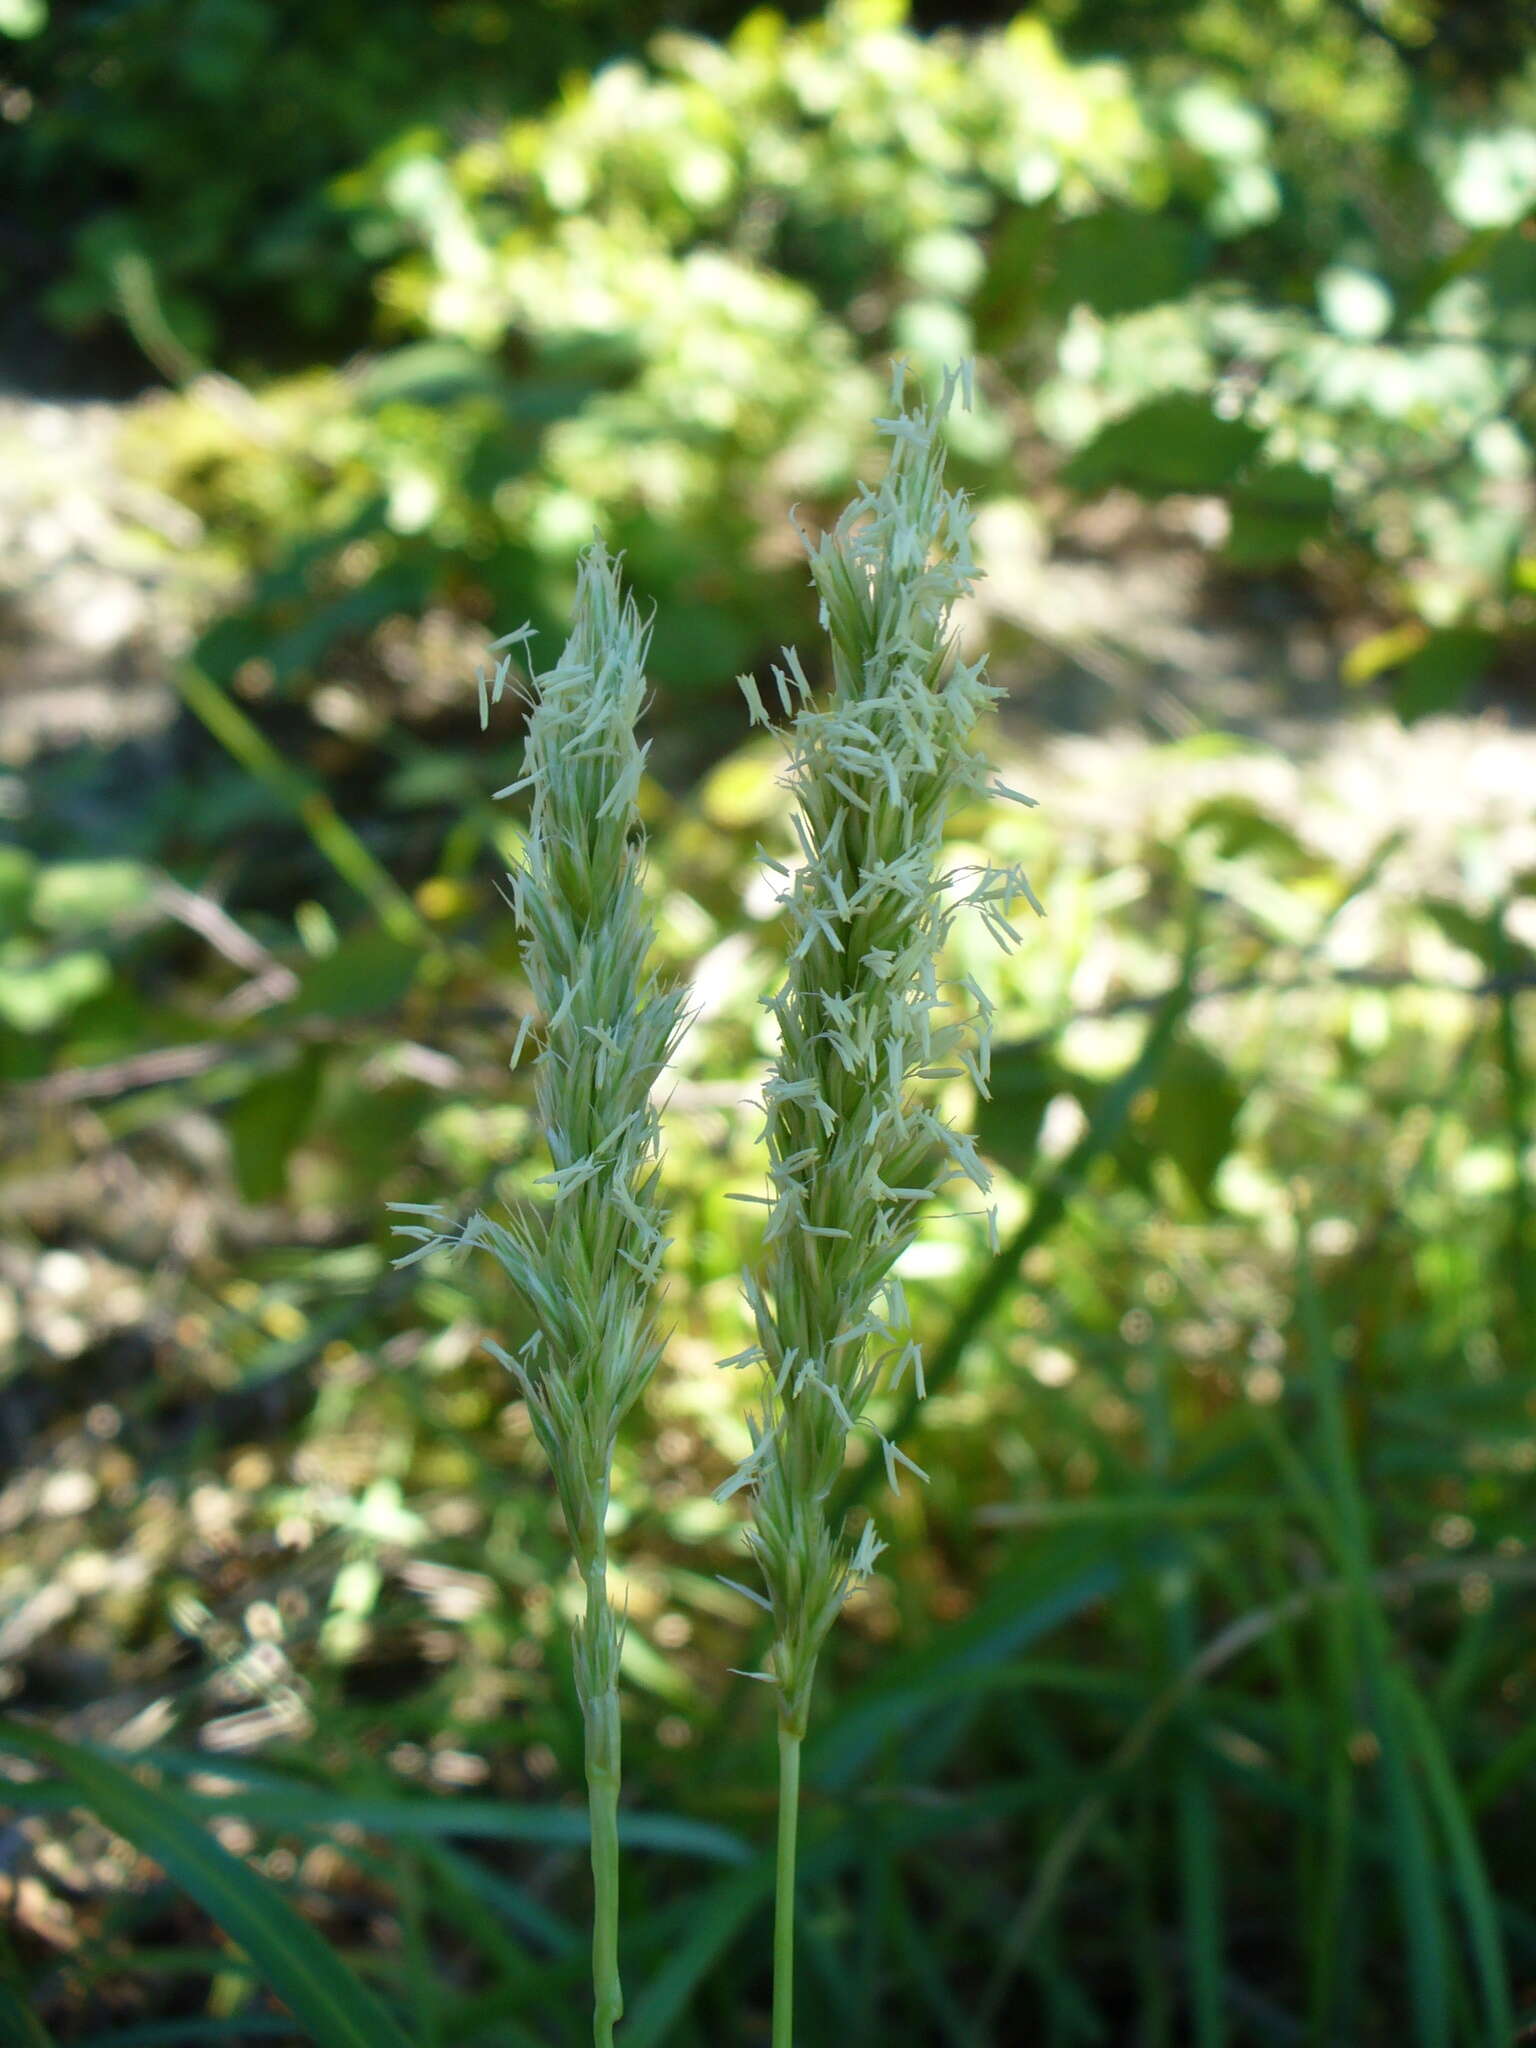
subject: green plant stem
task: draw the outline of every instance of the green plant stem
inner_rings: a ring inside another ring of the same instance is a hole
[[[420,943],[436,954],[442,944],[412,900],[334,808],[327,796],[284,759],[256,726],[213,678],[188,660],[173,672],[180,694],[192,712],[240,765],[298,816],[314,846],[336,873],[367,901],[391,936],[405,943]]]
[[[773,1970],[772,2048],[793,2048],[794,1932],[796,1858],[798,1825],[801,1733],[781,1725],[779,1729],[779,1791]]]
[[[1532,1198],[1524,1164],[1527,1117],[1527,1079],[1521,1058],[1515,965],[1505,923],[1506,907],[1501,904],[1492,917],[1493,960],[1498,983],[1497,1007],[1499,1057],[1504,1079],[1513,1171],[1509,1217],[1509,1260],[1511,1281],[1521,1328],[1536,1328],[1536,1282],[1532,1273]]]
[[[594,2048],[612,2048],[615,2027],[622,2016],[623,2002],[618,1958],[619,1898],[618,1803],[621,1774],[621,1738],[615,1653],[591,1660],[610,1680],[582,1701],[585,1732],[585,1766],[588,1790],[594,1896],[592,1946]],[[600,1550],[585,1574],[587,1609],[583,1627],[590,1643],[611,1638],[614,1626],[607,1594],[605,1557]]]

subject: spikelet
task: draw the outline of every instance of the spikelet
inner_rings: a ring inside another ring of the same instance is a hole
[[[755,1519],[746,1536],[761,1571],[775,1632],[768,1664],[785,1730],[802,1734],[819,1650],[838,1612],[881,1548],[869,1523],[856,1540],[829,1518],[828,1500],[882,1373],[922,1376],[894,1266],[913,1239],[923,1203],[956,1176],[986,1189],[989,1179],[969,1139],[934,1111],[922,1082],[949,1071],[969,1071],[984,1083],[987,1002],[963,1020],[941,999],[937,958],[954,916],[970,902],[1005,940],[1009,899],[1028,887],[1014,871],[988,871],[963,895],[939,871],[945,823],[960,802],[1002,793],[974,739],[977,720],[998,693],[955,654],[950,611],[974,580],[967,501],[944,487],[940,429],[964,373],[948,375],[935,408],[907,410],[897,367],[891,417],[877,423],[893,446],[880,486],[862,489],[830,534],[805,544],[832,651],[832,692],[819,707],[792,652],[773,673],[779,698],[793,714],[788,786],[803,860],[781,899],[791,929],[787,980],[770,1002],[780,1046],[764,1095],[772,1198],[759,1276],[746,1279],[764,1385],[750,1454],[721,1494],[750,1489]],[[898,1446],[879,1440],[889,1478],[918,1469]],[[766,718],[758,691],[742,679],[754,718]]]

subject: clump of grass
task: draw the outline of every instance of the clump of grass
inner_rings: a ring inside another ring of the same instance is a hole
[[[988,1002],[974,982],[964,983],[975,1009],[961,1018],[941,996],[937,961],[960,906],[971,902],[1006,944],[1008,900],[1026,886],[1014,872],[986,872],[963,894],[939,870],[945,823],[959,803],[999,791],[975,738],[978,719],[998,693],[956,655],[950,613],[974,579],[966,498],[944,487],[941,430],[963,373],[950,374],[933,409],[906,409],[898,367],[891,418],[877,423],[893,445],[882,483],[861,491],[830,533],[806,547],[833,658],[830,698],[817,707],[795,654],[773,676],[793,725],[788,783],[803,860],[783,896],[793,936],[787,978],[771,1004],[780,1046],[764,1095],[772,1197],[760,1272],[746,1281],[755,1327],[764,1388],[749,1455],[725,1491],[750,1488],[755,1518],[747,1539],[761,1571],[774,1634],[763,1674],[777,1691],[781,1772],[778,1905],[775,1944],[775,2048],[792,2041],[793,1894],[799,1757],[820,1650],[836,1617],[881,1550],[871,1521],[856,1535],[828,1509],[853,1431],[876,1434],[893,1488],[901,1465],[924,1477],[901,1447],[879,1435],[867,1411],[877,1386],[923,1375],[894,1270],[930,1197],[957,1176],[986,1189],[989,1178],[969,1139],[935,1111],[927,1083],[964,1074],[986,1089]],[[755,684],[742,678],[755,721],[769,722]]]
[[[488,1346],[517,1380],[555,1479],[586,1604],[575,1638],[574,1673],[584,1722],[594,1884],[594,2040],[608,2044],[623,2010],[618,1961],[618,1805],[621,1759],[618,1677],[621,1630],[608,1598],[605,1526],[616,1432],[653,1373],[661,1348],[653,1298],[665,1240],[659,1190],[659,1128],[651,1092],[681,1029],[681,994],[661,986],[649,964],[655,932],[640,888],[643,838],[636,801],[646,753],[634,735],[645,697],[646,628],[621,584],[618,564],[597,542],[581,558],[571,635],[556,667],[532,677],[523,776],[498,796],[529,788],[533,806],[523,862],[509,878],[513,913],[525,938],[524,965],[545,1041],[536,1064],[536,1113],[553,1161],[548,1205],[501,1222],[479,1212],[457,1225],[438,1207],[415,1208],[401,1231],[419,1240],[402,1265],[446,1246],[489,1250],[512,1280],[536,1318],[535,1334],[516,1355]],[[509,653],[481,689],[482,721],[508,684]],[[525,630],[498,643],[495,652],[527,637]]]

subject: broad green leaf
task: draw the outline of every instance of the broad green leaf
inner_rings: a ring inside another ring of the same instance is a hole
[[[1060,316],[1082,303],[1103,317],[1127,314],[1180,296],[1200,270],[1210,243],[1197,229],[1172,215],[1102,209],[1061,224],[1053,241],[1054,273],[1046,294],[1047,304]]]
[[[1173,1160],[1195,1194],[1208,1203],[1215,1176],[1231,1149],[1236,1118],[1244,1100],[1226,1065],[1194,1037],[1182,1033],[1170,1048],[1157,1082],[1151,1112],[1134,1123],[1135,1137],[1151,1151]]]
[[[290,1156],[308,1128],[318,1094],[325,1058],[320,1048],[307,1045],[288,1066],[258,1079],[231,1108],[226,1117],[236,1175],[243,1200],[258,1204],[279,1200],[286,1189]]]
[[[1215,1175],[1232,1147],[1234,1123],[1243,1098],[1224,1063],[1188,1034],[1181,1034],[1169,1047],[1154,1085],[1144,1090],[1111,1148],[1123,1172],[1139,1186],[1151,1191],[1150,1162],[1155,1155],[1171,1158],[1201,1201],[1208,1201]],[[1036,1042],[999,1048],[993,1055],[992,1099],[978,1104],[975,1128],[980,1147],[1020,1178],[1027,1178],[1035,1164],[1039,1130],[1050,1101],[1062,1093],[1076,1098],[1092,1122],[1110,1092],[1106,1084],[1091,1082],[1062,1066]]]
[[[1021,1180],[1028,1177],[1036,1161],[1040,1129],[1051,1100],[1059,1094],[1074,1092],[1074,1078],[1065,1072],[1044,1039],[1035,1039],[993,1048],[988,1098],[978,1099],[973,1130],[980,1148]]]
[[[1003,212],[991,238],[989,269],[970,308],[979,345],[989,352],[1002,350],[1022,336],[1040,316],[1044,275],[1054,243],[1055,218],[1049,208],[1015,206]]]
[[[337,1020],[373,1015],[394,1009],[411,985],[422,958],[421,950],[380,929],[366,929],[347,934],[334,951],[310,964],[302,974],[300,989],[283,1014],[292,1018],[313,1017]]]
[[[1490,975],[1512,972],[1527,976],[1536,973],[1536,953],[1511,938],[1495,918],[1477,916],[1453,900],[1424,897],[1417,906],[1453,944],[1473,955]]]
[[[1341,665],[1341,676],[1348,685],[1359,686],[1400,665],[1426,644],[1428,629],[1420,621],[1410,621],[1393,628],[1367,636],[1352,648]]]
[[[47,1031],[111,984],[111,967],[104,954],[77,949],[49,958],[34,944],[18,938],[0,947],[0,1022],[27,1034]]]
[[[1293,562],[1308,542],[1321,539],[1331,530],[1332,490],[1327,479],[1296,464],[1258,464],[1243,473],[1232,485],[1229,495],[1231,526],[1222,552],[1226,560],[1238,568],[1262,569]]]
[[[0,936],[18,928],[25,922],[32,897],[37,864],[33,856],[20,847],[0,843]]]
[[[1194,807],[1187,816],[1185,829],[1188,834],[1200,833],[1211,837],[1219,854],[1227,860],[1251,853],[1261,857],[1269,867],[1291,871],[1310,863],[1310,857],[1293,828],[1270,815],[1250,798],[1236,793],[1212,797]]]
[[[144,909],[151,900],[154,885],[152,873],[138,861],[117,859],[57,862],[43,868],[37,875],[32,900],[32,918],[45,930],[75,933],[106,930],[124,916]]]
[[[368,366],[357,382],[358,403],[367,411],[398,401],[421,405],[440,405],[468,396],[498,396],[507,389],[507,375],[494,356],[452,340],[416,342],[384,354]]]
[[[1434,632],[1398,667],[1391,684],[1393,703],[1400,717],[1408,724],[1423,716],[1456,709],[1487,671],[1498,646],[1494,634],[1475,628],[1449,628]]]
[[[1261,446],[1263,435],[1244,421],[1220,419],[1204,397],[1178,393],[1151,400],[1107,425],[1064,466],[1063,480],[1080,491],[1097,492],[1118,484],[1151,494],[1221,490],[1232,482]]]

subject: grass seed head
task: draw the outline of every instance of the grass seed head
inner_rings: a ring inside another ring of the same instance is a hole
[[[961,898],[940,869],[945,824],[960,803],[996,793],[989,764],[976,743],[976,723],[995,695],[978,663],[957,660],[950,615],[975,578],[966,497],[945,487],[941,430],[961,377],[947,376],[936,406],[908,408],[898,367],[891,416],[877,423],[892,445],[882,482],[861,490],[830,534],[805,543],[832,655],[832,690],[816,705],[797,657],[787,651],[774,685],[793,721],[787,776],[803,860],[781,900],[791,929],[787,977],[771,1003],[780,1047],[765,1093],[771,1198],[760,1278],[747,1281],[764,1381],[751,1452],[725,1491],[750,1488],[755,1518],[747,1537],[762,1572],[776,1633],[768,1661],[785,1727],[802,1732],[819,1648],[851,1589],[869,1572],[880,1547],[870,1524],[856,1538],[828,1514],[851,1432],[871,1425],[866,1409],[883,1373],[922,1375],[893,1268],[914,1237],[922,1205],[952,1177],[989,1185],[972,1143],[931,1108],[927,1083],[950,1060],[984,1078],[987,1003],[962,1020],[940,997],[939,952],[962,901],[1001,919],[1019,879],[988,872]],[[918,1467],[881,1439],[888,1474]],[[743,684],[755,719],[762,696]]]
[[[536,1111],[552,1160],[546,1204],[502,1221],[478,1212],[460,1225],[439,1209],[399,1228],[419,1242],[400,1264],[442,1247],[486,1249],[509,1275],[536,1317],[537,1337],[516,1356],[491,1347],[517,1380],[555,1477],[576,1561],[588,1583],[602,1571],[612,1452],[618,1427],[655,1369],[661,1345],[652,1301],[666,1239],[659,1190],[659,1129],[651,1093],[680,1029],[680,994],[661,987],[649,962],[655,934],[641,889],[642,834],[637,802],[645,755],[634,734],[646,695],[647,630],[621,584],[618,564],[598,542],[581,558],[571,634],[555,667],[531,677],[522,787],[531,790],[531,817],[521,865],[508,879],[534,1005],[544,1022],[536,1067]],[[617,1654],[617,1630],[589,1596],[586,1639],[578,1639],[578,1676],[586,1700],[610,1688]],[[504,660],[482,702],[499,701],[509,677]]]

